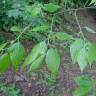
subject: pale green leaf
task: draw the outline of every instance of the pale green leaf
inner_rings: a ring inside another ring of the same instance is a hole
[[[29,71],[33,71],[40,67],[40,65],[41,65],[45,55],[41,55],[41,56],[37,58],[37,59],[32,62],[32,64],[30,64],[30,68]]]
[[[68,40],[72,39],[72,36],[66,33],[62,32],[57,32],[56,35],[57,39],[60,40]]]
[[[10,63],[11,65],[10,57],[8,53],[6,53],[0,56],[0,71],[1,73],[6,71],[8,69],[9,65]]]
[[[93,4],[96,5],[96,0],[91,0],[91,3],[89,4]]]
[[[77,61],[80,67],[80,68],[82,72],[87,65],[88,65],[87,54],[85,47],[83,48],[79,51],[77,58]]]
[[[58,10],[59,8],[59,6],[52,3],[48,3],[50,4],[44,4],[43,10],[44,8],[44,10],[52,13]]]
[[[11,61],[15,69],[17,69],[17,68],[24,56],[25,52],[23,45],[19,44],[21,43],[19,42],[12,44],[8,51],[9,51]]]
[[[20,27],[15,25],[16,26],[12,26],[10,30],[14,32],[21,32],[22,31],[22,27],[21,29]]]
[[[32,6],[26,6],[26,9],[25,9],[27,13],[28,14],[32,16],[33,17],[35,17],[39,15],[41,11],[41,6],[43,5],[39,4],[35,4]]]
[[[46,63],[48,67],[48,68],[51,72],[52,73],[57,75],[60,63],[60,57],[56,49],[50,48],[47,53],[46,58]]]
[[[77,61],[78,54],[81,49],[82,49],[85,44],[84,40],[80,39],[76,39],[71,45],[70,47],[70,51],[73,64],[75,64]]]
[[[40,25],[42,26],[37,26],[30,31],[36,31],[34,32],[40,31],[44,31],[48,29],[50,27],[47,25]]]
[[[94,63],[92,62],[96,60],[96,43],[93,43],[89,45],[88,48],[87,57],[89,64],[90,64]]]
[[[42,42],[36,45],[35,46],[32,50],[27,57],[24,62],[24,66],[27,65],[31,64],[40,56],[45,54],[47,50],[47,46],[45,42],[45,41]]]
[[[94,30],[86,26],[83,28],[87,30],[85,31],[92,33],[96,33]]]

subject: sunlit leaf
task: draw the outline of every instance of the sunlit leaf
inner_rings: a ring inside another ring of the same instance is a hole
[[[86,26],[83,28],[86,29],[87,32],[92,33],[96,33],[94,30]]]
[[[93,43],[89,45],[88,48],[87,57],[89,64],[90,64],[94,63],[92,62],[96,60],[96,43]]]
[[[77,59],[77,61],[80,67],[80,68],[82,72],[87,65],[88,65],[87,54],[85,47],[83,48],[82,48],[78,54]]]
[[[76,39],[71,45],[70,47],[70,51],[73,64],[75,64],[77,61],[78,54],[80,50],[84,47],[85,43],[84,40],[80,39]]]
[[[50,27],[46,25],[41,25],[43,26],[37,26],[31,30],[36,32],[39,31],[44,31],[48,29]]]
[[[45,42],[45,41],[42,42],[34,46],[32,50],[27,57],[24,62],[24,66],[27,65],[31,64],[40,56],[45,54],[47,50],[47,46]]]
[[[48,67],[48,68],[51,72],[52,73],[57,75],[60,63],[60,57],[56,49],[50,48],[47,53],[46,58],[46,63]]]
[[[21,32],[22,30],[23,29],[18,26],[12,26],[10,30],[14,32]]]
[[[32,64],[30,64],[30,68],[29,71],[33,71],[37,69],[37,67],[38,69],[40,65],[41,65],[45,55],[41,55],[41,56],[37,58],[37,59],[32,62]]]
[[[89,4],[93,4],[96,5],[96,0],[91,0],[91,3]]]
[[[19,44],[21,43],[19,42],[12,44],[8,51],[9,51],[10,55],[10,56],[11,61],[13,65],[17,70],[17,68],[24,56],[25,52],[23,45]]]
[[[68,40],[72,39],[72,36],[66,33],[62,32],[57,32],[56,35],[57,39],[60,40]]]
[[[8,53],[6,53],[0,56],[0,71],[1,73],[6,71],[8,69],[9,65],[10,63],[11,65],[10,57]]]
[[[44,4],[43,10],[44,8],[44,10],[52,13],[58,10],[59,8],[59,6],[52,3],[48,3],[50,4]]]

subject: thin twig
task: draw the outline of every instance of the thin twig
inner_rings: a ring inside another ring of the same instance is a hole
[[[75,17],[77,24],[79,28],[79,32],[82,36],[85,41],[85,38],[80,24],[79,20],[77,16],[77,11],[75,11]]]
[[[88,6],[90,7],[85,7],[77,8],[65,9],[62,11],[55,13],[55,15],[59,13],[65,12],[76,11],[80,11],[88,9],[96,9],[96,6],[90,6],[92,7]]]

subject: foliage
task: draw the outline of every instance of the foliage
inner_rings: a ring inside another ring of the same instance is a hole
[[[81,9],[74,9],[81,5],[85,5],[85,3],[89,3],[91,1],[87,2],[86,0],[57,0],[59,1],[51,0],[5,0],[5,2],[2,0],[2,2],[0,2],[1,7],[0,8],[0,15],[1,19],[0,20],[1,24],[0,25],[0,29],[5,30],[12,32],[15,36],[15,39],[9,42],[8,42],[1,44],[0,42],[0,73],[2,73],[6,71],[10,65],[11,64],[14,68],[15,71],[17,71],[19,66],[19,64],[23,64],[22,69],[24,69],[24,71],[30,72],[35,71],[45,63],[51,74],[52,78],[52,79],[56,79],[57,76],[59,72],[60,60],[60,56],[56,44],[55,46],[56,41],[60,43],[58,44],[63,46],[63,43],[68,43],[68,49],[70,46],[70,54],[72,59],[72,63],[74,64],[78,63],[79,66],[81,71],[83,72],[83,70],[88,66],[86,65],[91,65],[95,60],[96,62],[96,43],[92,43],[87,40],[79,23],[78,18],[76,15],[76,12]],[[54,30],[55,25],[58,26],[58,24],[60,17],[57,13],[62,13],[62,9],[64,12],[69,11],[69,12],[73,11],[73,13],[77,22],[77,24],[80,30],[79,31],[75,36],[72,34],[67,33],[66,30],[59,32]],[[91,89],[94,83],[90,78],[85,76],[81,76],[81,77],[74,78],[78,86],[74,93],[74,96],[82,96],[87,94]],[[19,42],[23,39],[27,39],[26,38],[33,40],[34,39],[39,42],[30,50],[32,51],[25,57],[26,52],[24,46]],[[89,32],[95,34],[94,30],[86,26],[82,28]],[[92,0],[90,4],[92,4],[96,5],[96,0]],[[85,8],[80,8],[83,9],[88,7],[83,7]],[[4,90],[6,91],[8,89],[4,89],[3,92]],[[16,92],[12,92],[12,94],[14,93]]]
[[[85,96],[91,91],[94,84],[96,83],[95,80],[94,80],[87,76],[82,75],[82,76],[75,77],[75,81],[78,87],[76,88],[73,94],[75,96]],[[94,94],[96,93],[92,93]],[[93,96],[95,95],[91,95]]]
[[[9,96],[22,96],[19,89],[16,88],[15,84],[11,84],[5,85],[4,83],[0,83],[0,92],[4,93],[4,95]]]

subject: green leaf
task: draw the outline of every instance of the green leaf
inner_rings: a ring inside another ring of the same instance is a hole
[[[48,29],[50,27],[47,25],[43,25],[41,26],[37,26],[31,30],[36,32],[39,31],[44,31]]]
[[[57,39],[60,40],[68,40],[72,39],[72,36],[66,33],[62,32],[57,32],[56,35]]]
[[[34,17],[38,16],[41,12],[42,10],[41,9],[42,5],[40,4],[35,4],[32,6],[26,6],[25,10],[27,13],[25,14],[28,14],[32,16],[33,17]]]
[[[1,44],[0,47],[0,52],[5,46],[6,48],[7,43],[3,43],[5,44]]]
[[[96,92],[95,91],[92,95],[92,96],[96,96]]]
[[[30,66],[30,67],[29,71],[33,71],[37,69],[37,67],[38,69],[44,59],[44,56],[46,55],[42,55],[39,57],[35,60],[34,60]]]
[[[70,47],[70,51],[73,64],[75,64],[77,61],[78,54],[81,49],[82,49],[85,44],[84,40],[80,39],[76,39],[71,45]]]
[[[96,0],[91,0],[91,3],[89,4],[93,4],[96,5]]]
[[[24,67],[27,65],[31,64],[40,56],[45,54],[47,50],[47,46],[45,42],[46,41],[44,41],[40,43],[35,46],[27,57],[24,62]]]
[[[11,45],[11,46],[8,51],[9,52],[11,61],[15,69],[17,69],[17,68],[24,56],[25,52],[23,45],[19,44],[21,43],[19,42],[16,43]]]
[[[12,26],[10,30],[14,32],[21,32],[22,30],[23,29],[18,26]]]
[[[93,80],[89,77],[85,75],[80,76],[74,78],[74,79],[77,85],[83,87],[92,87],[95,82],[93,81],[95,80]]]
[[[10,56],[7,54],[9,53],[6,53],[1,56],[0,57],[0,71],[1,73],[6,71],[8,69],[9,65],[10,63],[11,65]]]
[[[88,65],[87,54],[85,47],[83,48],[82,48],[78,54],[77,59],[77,61],[80,67],[80,68],[82,72],[87,65]]]
[[[94,30],[86,26],[83,28],[87,30],[85,31],[92,33],[96,33]]]
[[[88,93],[91,89],[91,87],[80,87],[76,88],[76,90],[74,92],[73,96],[87,96]]]
[[[48,67],[48,68],[51,72],[52,74],[56,74],[57,76],[58,72],[58,71],[60,63],[60,57],[56,49],[50,48],[47,53],[46,58],[46,63]]]
[[[89,64],[92,64],[95,59],[96,61],[96,43],[93,43],[89,45],[88,48],[87,57]]]
[[[78,86],[75,90],[74,92],[74,96],[87,96],[88,92],[90,92],[92,87],[93,87],[93,83],[94,85],[95,83],[96,82],[89,77],[84,75],[76,77],[75,76],[75,81]]]
[[[48,3],[50,4],[44,4],[43,10],[44,9],[46,11],[50,12],[51,13],[56,12],[59,8],[59,6],[52,3]]]

